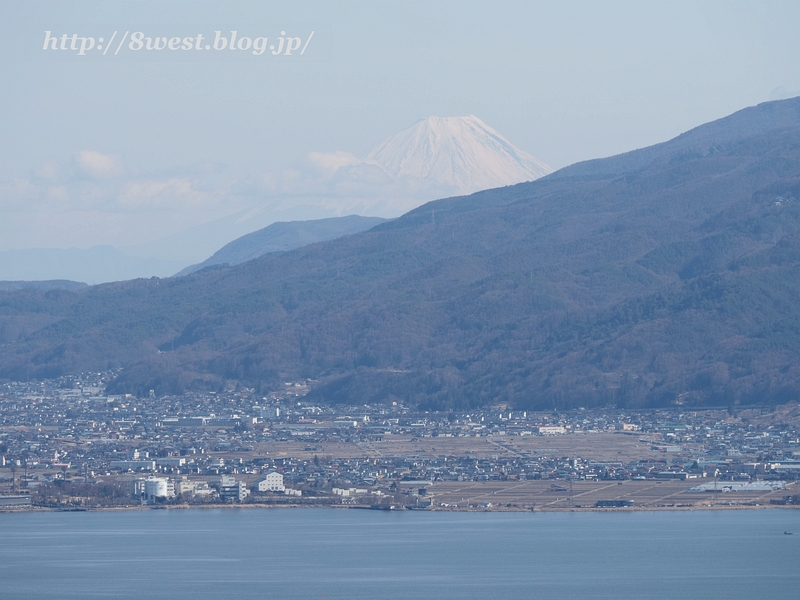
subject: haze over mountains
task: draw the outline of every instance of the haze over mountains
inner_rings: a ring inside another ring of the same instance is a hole
[[[365,156],[359,157],[349,152],[311,152],[304,163],[286,173],[272,174],[260,183],[240,182],[232,189],[245,188],[258,200],[231,214],[154,241],[121,247],[97,246],[87,249],[28,249],[0,252],[0,280],[36,280],[69,279],[93,284],[152,276],[166,277],[202,261],[232,241],[277,222],[294,222],[353,214],[368,217],[393,218],[429,200],[532,180],[551,172],[549,167],[518,148],[475,116],[425,119],[379,144]],[[331,238],[307,236],[307,243]]]
[[[93,284],[152,276],[167,277],[184,268],[189,261],[183,260],[168,260],[151,257],[142,257],[132,256],[112,246],[95,246],[87,249],[71,248],[67,249],[39,248],[0,251],[0,281],[36,281],[63,280]]]
[[[423,407],[440,409],[504,403],[522,408],[565,408],[573,406],[702,406],[784,402],[800,394],[800,98],[751,107],[652,147],[568,167],[534,182],[435,201],[364,232],[256,259],[234,267],[209,270],[174,279],[121,282],[73,292],[29,290],[0,294],[0,376],[17,379],[123,366],[110,390],[143,394],[245,385],[267,390],[285,380],[316,379],[313,394],[320,402],[379,402],[400,398]]]

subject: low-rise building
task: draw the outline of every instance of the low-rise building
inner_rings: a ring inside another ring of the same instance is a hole
[[[285,491],[284,479],[282,474],[274,471],[267,474],[263,479],[258,482],[257,486],[258,492],[267,492],[265,491],[280,492]]]
[[[244,482],[240,481],[235,481],[232,485],[220,485],[219,494],[221,501],[243,502],[249,494],[249,492]]]
[[[127,470],[155,470],[156,466],[156,462],[153,460],[114,460],[109,462],[109,467],[112,469]]]

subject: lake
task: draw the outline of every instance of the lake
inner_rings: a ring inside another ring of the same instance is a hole
[[[200,509],[115,512],[0,513],[0,598],[29,599],[145,598],[196,599],[200,598],[373,599],[563,598],[568,599],[740,599],[800,597],[800,510],[535,513],[394,512],[327,509]]]

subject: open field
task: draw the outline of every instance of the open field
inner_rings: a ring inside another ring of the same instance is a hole
[[[672,480],[574,482],[546,480],[514,482],[449,482],[437,483],[427,487],[428,494],[433,496],[435,505],[442,503],[460,507],[475,506],[491,503],[493,508],[534,508],[538,510],[580,508],[593,508],[598,500],[632,500],[635,508],[702,508],[736,506],[747,507],[770,505],[770,499],[779,499],[786,495],[797,493],[794,486],[790,485],[784,490],[753,492],[689,492],[688,489],[706,483],[714,483],[709,479],[693,479],[685,481]]]
[[[649,442],[640,442],[641,435],[606,433],[580,433],[571,435],[549,436],[452,437],[416,437],[405,435],[384,435],[381,440],[358,442],[322,442],[289,441],[261,442],[256,445],[254,456],[264,455],[308,460],[317,455],[325,455],[334,458],[383,458],[406,457],[435,458],[441,456],[462,458],[468,455],[478,458],[527,458],[533,456],[564,457],[580,457],[586,460],[627,462],[644,459],[663,459],[667,456],[663,452],[653,451]]]

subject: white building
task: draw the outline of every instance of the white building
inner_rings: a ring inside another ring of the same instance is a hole
[[[222,485],[219,490],[219,496],[222,501],[226,501],[243,502],[249,494],[249,492],[244,482],[240,481],[236,481],[231,485]]]
[[[175,482],[175,488],[176,494],[181,495],[179,494],[189,493],[193,494],[197,486],[198,482],[191,480],[184,476],[179,480]]]
[[[111,469],[128,470],[155,470],[156,466],[156,462],[153,460],[116,460],[108,462]]]
[[[192,495],[203,496],[207,496],[212,494],[213,490],[209,487],[208,482],[204,481],[191,480],[184,475],[181,479],[175,482],[175,491],[177,495],[188,493]]]
[[[171,457],[167,458],[156,458],[156,465],[160,467],[180,467],[186,465],[186,459],[182,457]]]
[[[164,499],[170,498],[175,496],[174,483],[170,480],[165,478],[151,477],[146,478],[140,478],[135,480],[133,486],[133,492],[134,496],[140,497],[148,501],[153,501],[159,498]]]
[[[566,427],[562,426],[538,426],[538,428],[540,435],[562,435],[567,433]]]
[[[222,474],[218,482],[220,487],[228,487],[236,485],[236,480],[234,476],[229,474]]]
[[[274,492],[280,492],[285,491],[283,476],[281,473],[275,472],[274,471],[269,473],[256,485],[259,492],[271,491]]]

